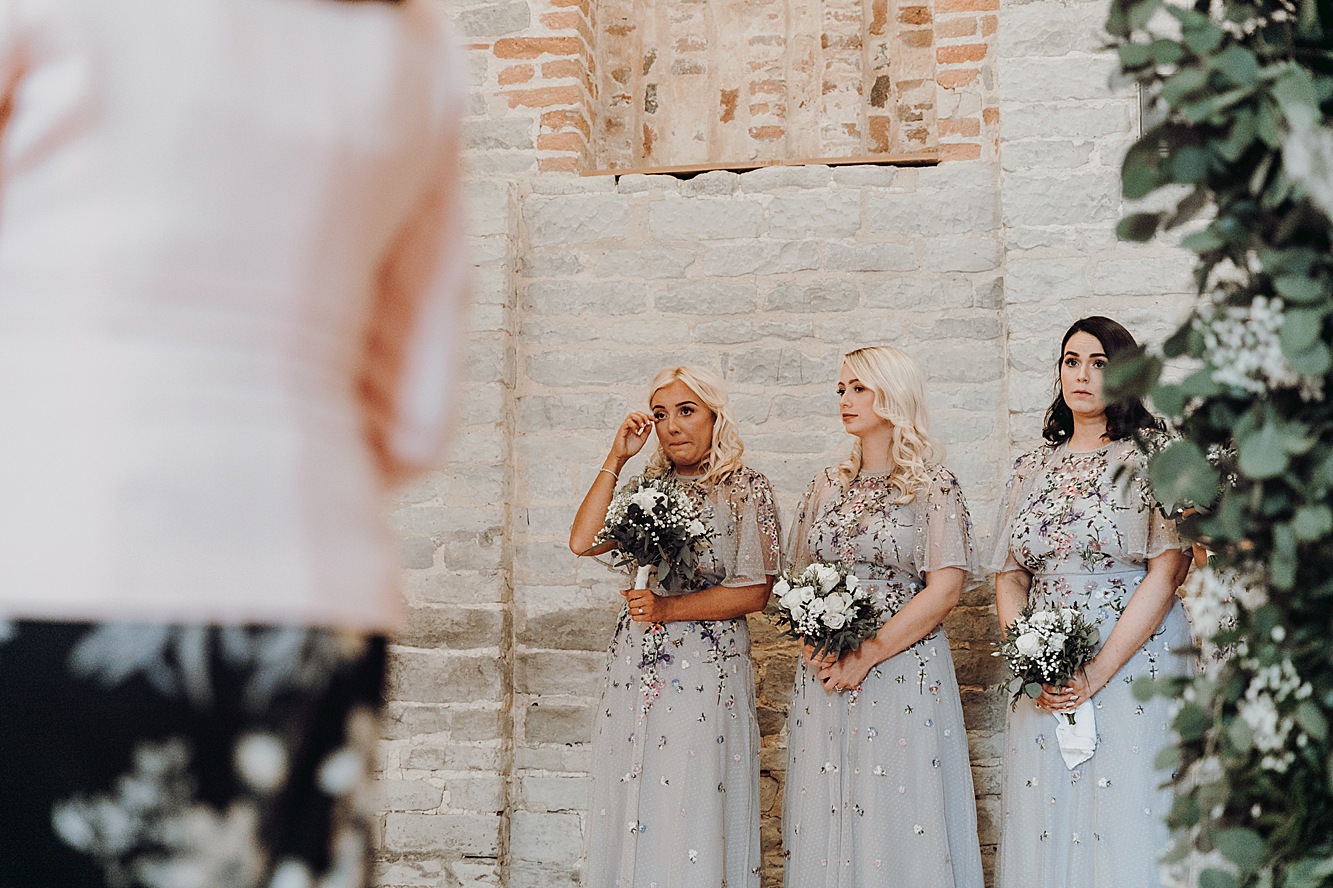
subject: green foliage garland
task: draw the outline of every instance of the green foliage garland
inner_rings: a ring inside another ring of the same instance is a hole
[[[1183,528],[1217,554],[1194,582],[1210,625],[1196,625],[1218,656],[1203,677],[1144,689],[1178,697],[1177,743],[1158,765],[1173,770],[1177,798],[1168,820],[1176,838],[1163,867],[1169,886],[1300,888],[1333,887],[1333,775],[1329,731],[1333,702],[1333,408],[1333,264],[1329,208],[1333,91],[1333,0],[1219,0],[1180,7],[1158,0],[1113,0],[1106,28],[1115,40],[1122,67],[1165,116],[1130,148],[1121,173],[1124,195],[1135,200],[1168,187],[1181,197],[1170,211],[1132,213],[1118,227],[1125,240],[1148,240],[1160,231],[1190,225],[1182,244],[1197,254],[1198,301],[1190,318],[1155,354],[1147,349],[1111,367],[1109,384],[1120,392],[1147,394],[1181,431],[1181,438],[1154,456],[1150,474],[1159,500],[1179,508],[1198,507]],[[1160,382],[1162,356],[1190,361],[1194,371],[1177,383]]]

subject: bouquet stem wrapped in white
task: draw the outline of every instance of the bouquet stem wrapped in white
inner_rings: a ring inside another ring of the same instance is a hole
[[[858,647],[863,641],[877,633],[882,621],[881,612],[874,602],[870,591],[844,564],[815,562],[799,572],[788,572],[778,579],[773,588],[775,598],[772,611],[775,624],[787,635],[812,646],[816,657],[829,653],[839,656]]]
[[[1003,656],[1016,681],[1011,700],[1011,707],[1024,695],[1033,698],[1040,696],[1044,684],[1063,686],[1081,670],[1094,655],[1101,640],[1100,630],[1086,619],[1079,609],[1071,607],[1055,607],[1039,609],[1029,603],[1007,630],[999,650],[993,656]],[[1092,756],[1096,747],[1096,727],[1092,700],[1086,700],[1071,713],[1053,714],[1057,721],[1056,732],[1062,755],[1068,768],[1072,769]]]
[[[617,555],[616,566],[635,566],[635,589],[646,589],[650,571],[656,568],[660,585],[664,588],[676,588],[691,574],[712,535],[701,519],[699,511],[677,482],[663,475],[655,478],[638,477],[620,489],[610,504],[603,529],[599,532],[598,541],[614,543]]]

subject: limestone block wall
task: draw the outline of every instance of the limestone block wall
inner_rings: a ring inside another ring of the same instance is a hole
[[[968,497],[983,546],[1011,456],[1032,446],[1049,395],[1060,332],[1081,313],[1106,312],[1148,337],[1168,328],[1189,285],[1187,259],[1167,246],[1127,247],[1114,240],[1119,157],[1134,134],[1136,100],[1110,91],[1098,30],[1104,9],[1092,0],[935,0],[938,105],[944,163],[926,167],[814,166],[670,176],[579,177],[591,134],[592,27],[599,9],[585,0],[447,0],[472,49],[467,196],[476,279],[463,412],[447,465],[400,496],[395,511],[410,620],[394,648],[389,710],[380,764],[381,848],[377,884],[386,888],[578,885],[593,700],[619,598],[614,574],[570,555],[565,544],[570,519],[626,409],[644,405],[646,381],[664,364],[693,360],[725,374],[753,466],[771,477],[786,520],[811,475],[846,452],[832,394],[841,350],[886,341],[913,352],[928,375],[935,430]],[[998,763],[1002,748],[1003,705],[989,689],[998,679],[990,645],[996,631],[988,587],[977,584],[948,623],[964,697],[987,863],[998,833]],[[765,885],[780,885],[779,823],[786,701],[795,653],[758,617],[753,618],[763,750]]]
[[[526,829],[550,829],[545,806],[531,807],[524,786],[576,779],[585,771],[591,709],[623,578],[567,552],[569,518],[605,455],[611,432],[629,409],[646,407],[646,383],[661,366],[689,361],[716,369],[730,381],[749,464],[770,476],[786,518],[815,471],[845,456],[848,439],[840,430],[833,391],[842,352],[859,345],[892,341],[911,351],[928,369],[936,431],[981,516],[992,512],[1002,454],[987,442],[1003,439],[1004,362],[998,305],[1000,251],[994,165],[975,164],[957,168],[777,168],[742,174],[715,172],[686,181],[658,175],[535,182],[525,201],[515,447],[517,509],[515,582],[517,800],[512,866],[534,885],[571,885],[581,795],[570,795],[559,859],[544,857],[525,837]],[[764,757],[766,851],[773,885],[780,874],[777,801],[782,769],[782,730],[796,652],[755,616]],[[981,687],[991,680],[985,593],[980,593],[957,615],[957,657],[978,706],[978,724],[988,724]],[[989,735],[984,727],[976,742],[985,749]]]
[[[1119,244],[1113,230],[1122,213],[1118,174],[1121,158],[1138,133],[1138,100],[1132,89],[1111,90],[1108,84],[1114,69],[1114,56],[1104,51],[1106,4],[1084,0],[1005,0],[999,37],[1001,195],[1005,245],[1005,312],[1010,338],[1008,370],[1012,444],[1019,451],[1032,447],[1039,437],[1042,412],[1052,398],[1057,339],[1072,320],[1091,314],[1105,314],[1122,322],[1141,341],[1160,341],[1180,321],[1193,288],[1188,258],[1173,246]]]

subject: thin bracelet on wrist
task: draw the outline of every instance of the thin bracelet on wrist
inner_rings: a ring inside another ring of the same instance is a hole
[[[605,472],[611,475],[615,481],[618,481],[618,473],[612,470],[605,467],[601,467],[598,469],[598,473]]]

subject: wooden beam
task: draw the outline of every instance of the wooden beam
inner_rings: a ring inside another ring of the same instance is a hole
[[[628,175],[634,174],[655,175],[673,175],[697,173],[719,170],[742,172],[778,166],[839,165],[880,165],[911,166],[939,164],[940,154],[937,148],[926,151],[897,154],[884,154],[831,158],[757,160],[724,163],[709,163],[661,167],[601,169],[581,171],[581,176]]]

